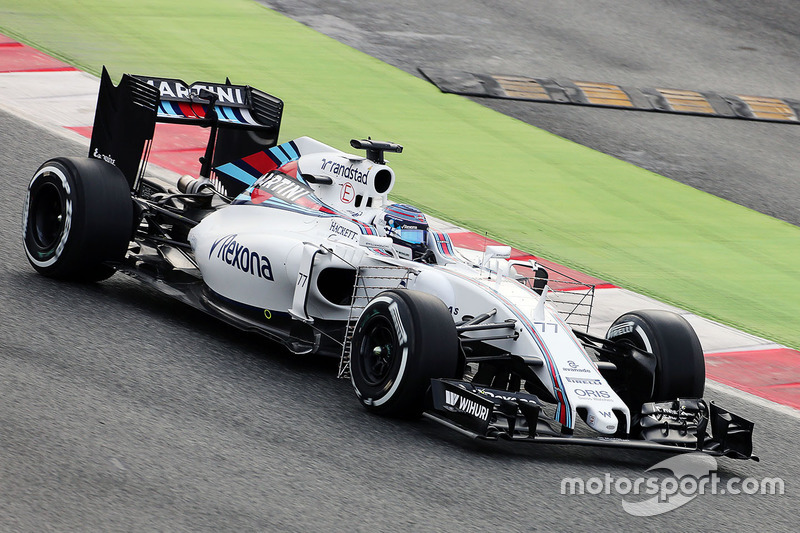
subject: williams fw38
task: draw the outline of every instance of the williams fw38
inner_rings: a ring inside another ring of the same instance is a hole
[[[682,317],[665,311],[639,310],[620,315],[603,338],[587,334],[593,288],[533,262],[511,261],[509,247],[491,246],[480,252],[456,251],[448,234],[433,229],[420,209],[387,200],[397,179],[383,155],[402,152],[401,145],[371,140],[351,140],[352,149],[364,155],[346,153],[306,136],[277,144],[283,101],[249,86],[124,75],[116,87],[104,69],[88,158],[57,157],[44,162],[30,181],[23,216],[24,249],[31,266],[46,277],[97,282],[119,271],[243,330],[260,333],[299,355],[319,353],[340,358],[339,375],[351,380],[357,398],[368,411],[392,417],[426,417],[473,438],[519,442],[611,446],[679,452],[701,451],[718,456],[753,460],[752,423],[704,399],[705,370],[702,350],[695,332]],[[184,176],[175,184],[164,184],[144,172],[157,121],[206,128],[209,138],[197,177]]]

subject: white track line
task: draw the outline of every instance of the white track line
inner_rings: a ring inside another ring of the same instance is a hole
[[[706,384],[706,388],[713,390],[713,391],[729,395],[741,400],[754,404],[760,407],[772,410],[780,414],[785,415],[800,420],[800,411],[792,407],[774,402],[753,394],[749,393],[728,385],[707,379]]]

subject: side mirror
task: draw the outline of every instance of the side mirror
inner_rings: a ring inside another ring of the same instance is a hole
[[[490,260],[495,259],[509,259],[511,256],[511,246],[487,246],[484,252],[484,258],[482,264],[482,268],[486,268],[488,265]]]

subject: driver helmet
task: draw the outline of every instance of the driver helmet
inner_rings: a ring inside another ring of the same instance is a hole
[[[425,216],[420,210],[413,206],[402,204],[393,204],[384,208],[383,212],[376,221],[377,226],[383,230],[384,236],[391,237],[395,243],[411,248],[413,258],[416,259],[424,255],[427,250],[427,238],[429,226]]]

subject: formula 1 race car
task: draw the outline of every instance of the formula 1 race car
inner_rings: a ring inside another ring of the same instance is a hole
[[[368,139],[350,141],[353,150],[365,150],[365,156],[346,153],[305,136],[277,144],[283,104],[278,98],[248,86],[124,75],[116,87],[104,68],[88,158],[51,158],[37,170],[29,185],[23,216],[24,249],[31,264],[42,275],[69,280],[98,281],[119,271],[244,330],[260,333],[297,354],[326,353],[340,358],[339,376],[349,377],[358,398],[368,411],[395,417],[424,416],[474,438],[533,443],[589,444],[680,452],[702,451],[717,456],[752,459],[752,423],[702,399],[705,381],[703,352],[695,332],[681,316],[663,311],[634,311],[620,316],[602,338],[571,322],[581,301],[564,310],[558,294],[586,297],[594,288],[571,281],[533,261],[510,261],[510,247],[490,246],[479,252],[458,251],[448,234],[433,229],[420,209],[387,200],[396,179],[383,154],[402,152],[401,145]],[[184,176],[171,186],[144,173],[157,121],[206,127],[210,135],[198,177]]]

